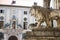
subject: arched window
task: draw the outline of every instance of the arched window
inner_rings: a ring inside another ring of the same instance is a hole
[[[23,22],[23,27],[24,25],[23,29],[27,29],[27,22]]]
[[[15,36],[10,36],[8,40],[17,40],[19,39]]]

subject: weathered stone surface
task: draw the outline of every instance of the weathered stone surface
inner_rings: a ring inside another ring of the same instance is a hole
[[[42,40],[60,40],[60,10],[59,9],[55,9],[49,8],[50,4],[50,1],[52,0],[44,0],[44,7],[39,6],[35,5],[37,6],[32,6],[31,11],[30,11],[32,16],[34,16],[35,17],[37,21],[37,25],[36,28],[32,26],[31,25],[32,32],[28,32],[26,33],[26,37],[24,38],[29,39]],[[46,22],[46,27],[44,28],[42,28],[41,24],[42,22]],[[54,26],[54,21],[53,23],[54,19],[56,22],[55,24],[57,24],[57,26]],[[44,8],[45,7],[47,8]],[[54,27],[55,27],[55,28],[54,29]]]
[[[60,40],[60,29],[56,29],[52,28],[54,29],[48,29],[50,30],[47,29],[43,29],[45,30],[41,29],[37,30],[38,29],[34,29],[30,32],[27,32],[25,36],[25,40]]]

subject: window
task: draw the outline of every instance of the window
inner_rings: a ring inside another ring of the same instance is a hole
[[[24,21],[27,21],[27,18],[25,16]]]
[[[26,33],[23,33],[22,38],[25,38],[26,37]]]
[[[4,10],[0,10],[0,13],[4,13]]]
[[[24,14],[27,14],[27,11],[24,11]]]
[[[17,2],[13,0],[12,3],[13,4],[15,4]]]
[[[27,22],[24,22],[23,25],[24,28],[22,29],[27,29]]]

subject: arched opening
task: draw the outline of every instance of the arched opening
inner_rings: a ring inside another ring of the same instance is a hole
[[[7,40],[18,40],[16,36],[13,36],[9,37],[9,39]]]
[[[57,21],[56,20],[52,20],[52,27],[55,27],[53,28],[57,27]]]

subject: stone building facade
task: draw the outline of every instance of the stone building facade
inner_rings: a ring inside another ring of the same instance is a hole
[[[51,2],[55,2],[53,3],[52,4],[54,9],[60,9],[60,0],[54,0]]]
[[[52,8],[50,8],[50,2],[51,0],[48,1],[48,0],[47,1],[44,0],[44,5],[45,7],[37,6],[37,4],[35,2],[34,5],[32,7],[26,7],[26,6],[15,6],[15,5],[0,5],[0,23],[1,25],[0,25],[0,34],[1,34],[0,37],[2,37],[2,38],[0,38],[1,40],[60,40],[60,32],[59,31],[60,31],[60,9],[52,9]],[[35,24],[32,24],[31,26],[29,22],[30,22],[30,17],[33,16],[35,17],[37,22]],[[29,29],[31,29],[31,31]],[[57,5],[56,5],[57,6]],[[4,10],[5,10],[5,11]],[[31,15],[30,15],[31,14]],[[44,24],[45,23],[45,24]],[[43,24],[44,24],[44,25]],[[27,30],[27,31],[26,31]],[[29,30],[29,31],[28,31]],[[25,32],[24,32],[25,31]],[[30,31],[30,32],[29,32]],[[2,35],[2,36],[1,36]]]
[[[22,40],[22,34],[25,33],[26,31],[29,31],[29,28],[28,27],[29,27],[29,25],[31,23],[32,20],[30,19],[31,18],[31,15],[30,15],[30,9],[32,8],[27,6],[5,5],[4,4],[0,4],[0,40]],[[35,19],[35,18],[32,18]],[[32,22],[32,23],[34,23]],[[2,35],[3,35],[3,36]],[[1,38],[2,37],[2,38]]]

